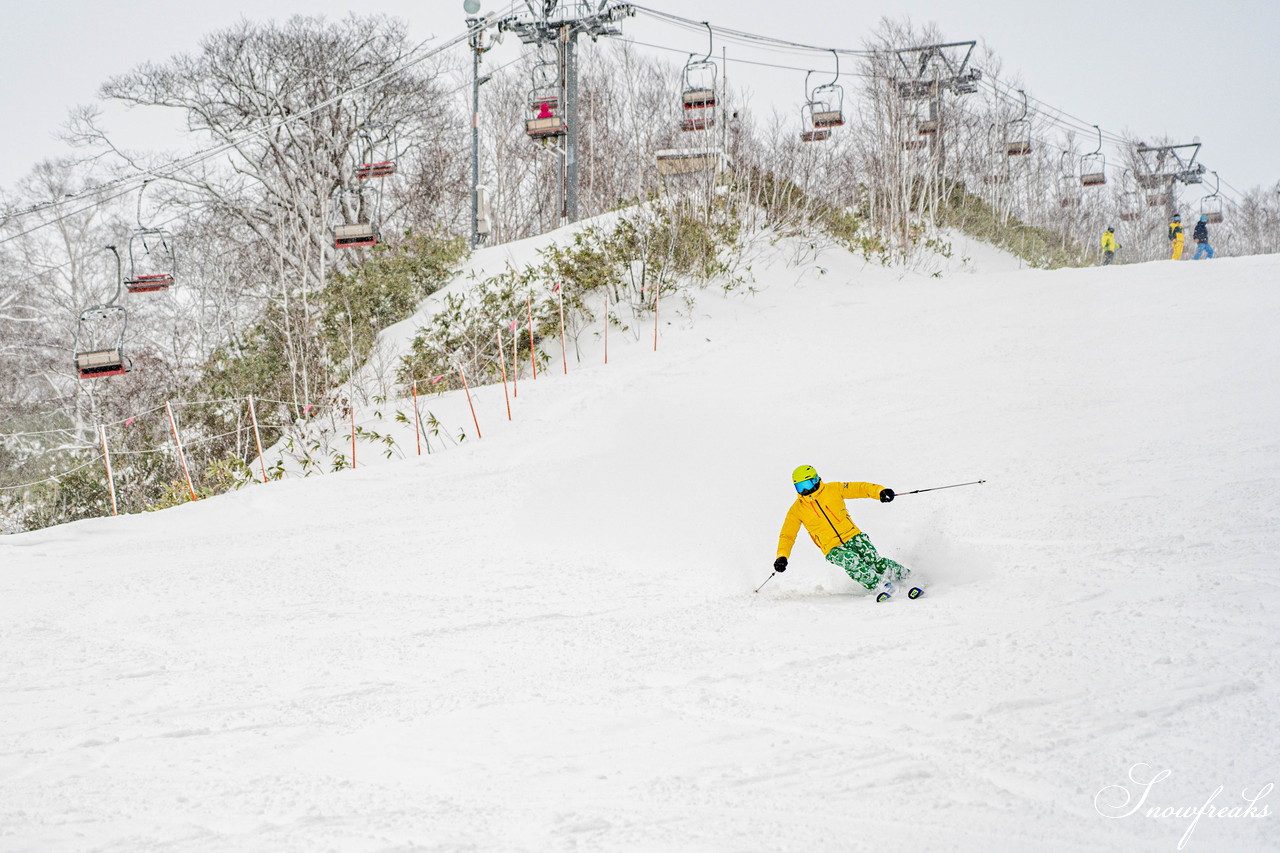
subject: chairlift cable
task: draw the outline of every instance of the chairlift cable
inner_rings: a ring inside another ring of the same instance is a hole
[[[172,178],[173,173],[185,171],[256,137],[261,137],[334,104],[345,97],[405,71],[471,38],[475,32],[489,27],[487,18],[440,44],[432,50],[414,59],[405,62],[376,77],[345,90],[327,100],[261,128],[250,129],[235,137],[210,148],[200,150],[138,175],[123,176],[67,196],[18,211],[3,214],[3,221],[23,216],[83,198],[123,183],[128,184],[122,192],[87,207],[46,221],[23,232],[0,240],[1,244],[39,229],[133,191],[146,182],[159,178]],[[431,39],[427,39],[405,52],[405,56],[411,56]],[[512,3],[500,16],[509,15],[516,5]]]

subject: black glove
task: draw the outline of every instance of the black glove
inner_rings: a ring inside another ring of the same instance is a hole
[[[788,561],[786,557],[780,556],[774,561],[773,567],[775,572],[784,572],[787,567]]]
[[[895,496],[894,490],[887,488],[880,491],[879,500],[884,503],[891,502]]]

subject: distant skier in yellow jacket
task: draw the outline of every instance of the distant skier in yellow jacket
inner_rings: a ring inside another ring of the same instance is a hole
[[[798,495],[788,513],[781,529],[774,568],[776,572],[784,572],[801,525],[806,529],[815,545],[823,552],[828,561],[843,568],[851,578],[870,591],[883,584],[884,588],[876,600],[885,600],[894,590],[893,582],[905,580],[910,574],[910,570],[894,561],[880,556],[868,537],[853,522],[845,505],[846,500],[852,498],[876,498],[886,503],[894,499],[894,490],[876,484],[861,482],[839,482],[823,483],[813,466],[803,465],[793,471],[793,483]],[[923,590],[914,586],[907,595],[917,598]]]
[[[1115,253],[1119,246],[1115,238],[1114,227],[1108,227],[1102,236],[1101,241],[1101,246],[1103,254],[1103,265],[1109,265],[1113,262]]]
[[[1182,257],[1185,238],[1185,233],[1181,222],[1181,218],[1179,214],[1174,214],[1168,228],[1168,237],[1171,243],[1172,253],[1171,260],[1180,260]]]

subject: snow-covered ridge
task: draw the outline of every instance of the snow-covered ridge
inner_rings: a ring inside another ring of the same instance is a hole
[[[1276,684],[1280,470],[1275,364],[1280,363],[1278,256],[1044,272],[979,271],[940,279],[887,271],[834,249],[801,265],[755,264],[756,296],[701,293],[692,314],[672,317],[658,341],[611,339],[608,366],[584,345],[583,359],[523,380],[508,424],[500,386],[474,392],[484,439],[324,477],[275,483],[149,515],[86,521],[0,540],[0,849],[29,850],[1030,850],[1175,850],[1191,819],[1116,812],[1117,786],[1142,794],[1128,775],[1172,771],[1146,793],[1148,807],[1200,807],[1221,784],[1214,806],[1241,806],[1239,817],[1201,818],[1184,849],[1258,851],[1276,848],[1276,794],[1268,817],[1244,817],[1244,799],[1275,779]],[[789,570],[752,596],[769,573],[793,467],[808,462],[830,480],[867,480],[906,490],[984,477],[987,485],[850,505],[854,518],[880,549],[931,582],[924,599],[875,605],[801,538]],[[469,418],[460,394],[427,403],[444,420]]]

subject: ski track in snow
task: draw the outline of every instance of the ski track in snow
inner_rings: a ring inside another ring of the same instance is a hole
[[[901,276],[833,250],[800,267],[785,265],[786,245],[754,267],[757,296],[700,295],[691,316],[671,316],[656,354],[645,332],[612,338],[607,368],[590,333],[580,337],[584,360],[523,381],[508,425],[499,388],[475,391],[485,438],[417,459],[368,459],[358,471],[264,486],[150,515],[94,520],[0,539],[0,850],[187,851],[1175,851],[1188,819],[1102,818],[1093,798],[1141,762],[1173,773],[1150,793],[1151,806],[1198,807],[1219,784],[1223,806],[1275,779],[1277,763],[1280,442],[1276,438],[1280,257],[1023,273],[988,249],[971,276]],[[985,477],[987,485],[849,505],[882,553],[902,560],[929,583],[924,598],[875,604],[800,537],[789,570],[765,586],[794,466],[805,462],[831,480],[879,481],[901,491]],[[1185,849],[1255,851],[1280,849],[1280,815],[1259,819],[1201,819]],[[457,394],[424,404],[453,424],[470,417]]]

